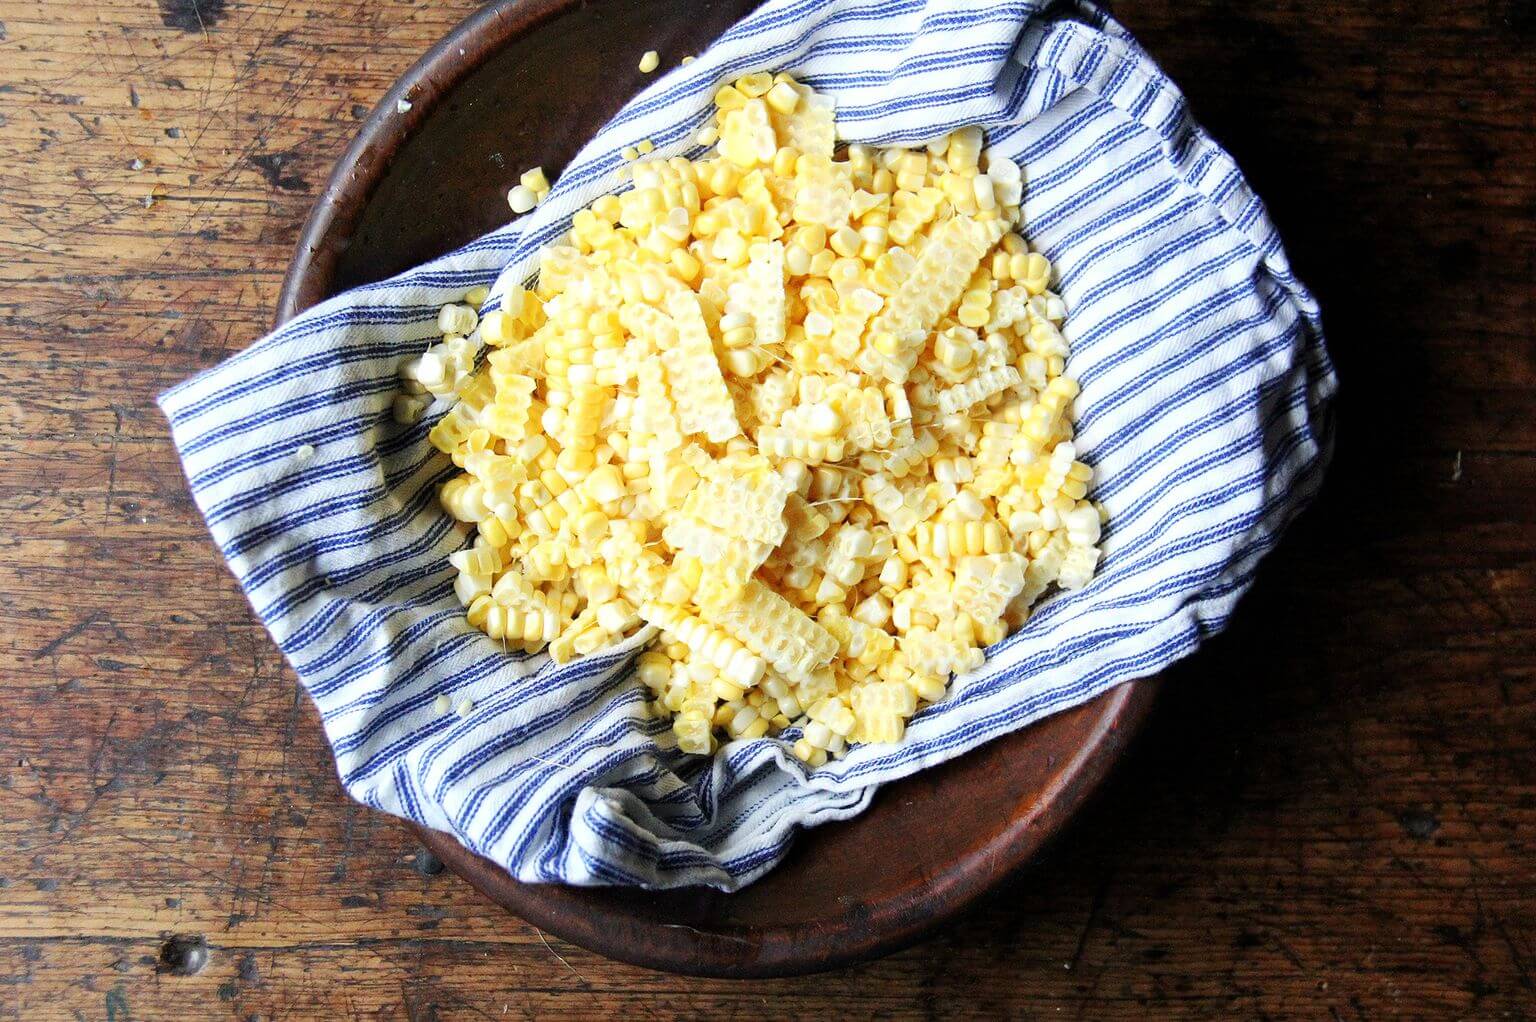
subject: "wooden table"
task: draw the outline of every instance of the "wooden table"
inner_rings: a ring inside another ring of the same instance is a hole
[[[432,868],[402,826],[343,798],[310,705],[220,562],[189,499],[152,395],[244,346],[264,331],[298,227],[332,160],[390,81],[475,4],[470,0],[0,0],[0,602],[0,786],[0,1019],[804,1017],[1529,1017],[1536,1009],[1536,150],[1536,11],[1524,0],[1461,0],[1432,4],[1127,0],[1119,14],[1186,88],[1200,115],[1269,199],[1297,266],[1320,296],[1343,381],[1339,452],[1325,496],[1276,553],[1226,634],[1175,672],[1144,735],[1097,802],[1039,863],[935,941],[867,966],[814,979],[745,983],[687,980],[611,963],[542,935]],[[161,960],[176,934],[207,939],[207,967],[185,977]]]

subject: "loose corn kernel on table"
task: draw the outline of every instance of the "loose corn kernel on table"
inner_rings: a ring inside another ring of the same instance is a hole
[[[1167,679],[1155,716],[1096,804],[1025,875],[934,940],[868,965],[811,978],[746,982],[688,979],[608,962],[496,910],[422,854],[411,832],[344,799],[311,708],[208,541],[152,401],[161,388],[225,357],[267,328],[298,227],[368,108],[479,0],[101,3],[0,0],[0,135],[10,152],[0,224],[7,276],[0,446],[0,606],[5,812],[0,829],[0,1016],[30,1019],[431,1019],[834,1018],[852,1009],[887,1018],[1500,1018],[1529,1013],[1533,921],[1530,834],[1536,831],[1532,622],[1536,617],[1536,352],[1529,347],[1536,185],[1519,171],[1536,163],[1531,17],[1518,2],[1423,5],[1406,21],[1398,4],[1119,1],[1115,12],[1172,74],[1269,203],[1300,273],[1319,294],[1344,382],[1339,452],[1324,499],[1288,537],[1223,637]],[[573,98],[541,91],[533,69],[487,83],[530,113],[521,136],[440,138],[436,165],[411,165],[362,226],[338,279],[354,283],[407,266],[507,218],[506,193],[531,166],[558,167]],[[672,65],[695,44],[653,28],[674,5],[592,2],[580,32],[546,37],[513,67],[569,66],[618,100],[649,81],[636,67],[648,48]],[[525,153],[492,178],[474,174],[502,149]],[[185,946],[206,941],[206,967],[187,976]],[[388,232],[412,208],[421,233]],[[690,21],[731,14],[701,3]]]
[[[784,73],[754,72],[718,89],[714,117],[697,135],[706,156],[642,159],[648,140],[626,152],[625,187],[576,212],[568,238],[542,251],[536,281],[495,296],[481,286],[439,311],[442,341],[402,365],[394,418],[413,424],[441,398],[429,440],[464,470],[441,488],[443,509],[476,529],[473,545],[450,556],[468,621],[492,638],[564,663],[628,640],[638,629],[654,637],[635,670],[683,752],[709,755],[723,738],[753,740],[794,728],[793,753],[814,768],[856,743],[897,743],[918,707],[943,699],[951,674],[974,670],[1052,585],[1078,589],[1092,578],[1104,509],[1086,499],[1092,472],[1072,447],[1071,403],[1079,388],[1066,374],[1065,303],[1050,289],[1053,268],[1021,232],[1022,168],[988,149],[981,128],[960,128],[917,149],[838,146],[832,102]],[[507,198],[513,213],[527,211],[550,187],[539,166],[523,173]]]

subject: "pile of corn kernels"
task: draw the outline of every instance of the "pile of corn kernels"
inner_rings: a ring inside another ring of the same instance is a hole
[[[508,647],[546,651],[557,664],[602,650],[646,628],[653,638],[635,669],[685,752],[710,753],[720,738],[755,738],[798,727],[795,755],[814,766],[860,742],[896,742],[919,706],[943,698],[951,674],[974,669],[1050,586],[1082,587],[1095,571],[1103,509],[1085,499],[1092,472],[1075,453],[1062,300],[1048,289],[1052,266],[1018,234],[1023,175],[1015,162],[984,151],[980,129],[963,129],[921,150],[836,147],[832,104],[786,75],[751,74],[718,91],[715,120],[698,138],[714,150],[699,160],[638,158],[626,167],[633,187],[578,212],[567,239],[543,252],[536,284],[480,318],[483,289],[441,312],[442,342],[406,365],[396,415],[410,420],[434,397],[457,399],[429,436],[464,471],[442,489],[443,507],[478,530],[472,546],[451,555],[469,622]]]

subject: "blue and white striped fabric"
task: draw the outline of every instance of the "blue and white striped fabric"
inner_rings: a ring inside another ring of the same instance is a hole
[[[658,78],[576,157],[537,211],[424,267],[329,300],[245,351],[161,397],[197,503],[230,567],[320,709],[346,790],[366,804],[446,831],[525,881],[739,888],[774,866],[798,830],[860,813],[879,784],[931,766],[1132,679],[1152,675],[1221,628],[1285,525],[1316,491],[1330,446],[1328,409],[1335,386],[1314,300],[1292,274],[1273,226],[1231,159],[1194,124],[1179,92],[1118,24],[1088,4],[985,0],[770,0],[691,64]],[[523,279],[575,210],[618,185],[619,150],[649,137],[663,155],[686,153],[718,85],[744,72],[786,69],[836,99],[843,137],[873,143],[917,143],[972,122],[1026,169],[1025,232],[1060,268],[1073,375],[1080,380],[1079,442],[1112,516],[1099,575],[1086,589],[1053,597],[977,671],[913,721],[901,745],[856,748],[845,758],[809,774],[776,739],[732,743],[710,760],[679,755],[663,723],[648,718],[623,649],[555,669],[545,658],[509,655],[464,622],[445,557],[468,539],[438,508],[435,490],[454,470],[425,443],[429,422],[401,428],[388,415],[400,361],[423,350],[439,307],[474,285]],[[439,693],[475,705],[467,719],[433,710]]]

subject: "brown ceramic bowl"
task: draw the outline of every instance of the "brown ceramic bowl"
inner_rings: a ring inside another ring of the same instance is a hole
[[[1069,818],[1104,776],[1151,705],[1154,683],[1130,683],[942,766],[885,787],[862,817],[803,833],[783,864],[743,892],[726,895],[710,889],[651,891],[522,884],[444,834],[422,830],[421,838],[449,867],[492,899],[545,931],[618,960],[679,973],[737,977],[789,975],[826,969],[896,950],[946,921],[1030,858]],[[666,66],[697,52],[753,6],[757,0],[496,0],[467,20],[405,75],[377,108],[339,162],[309,218],[280,296],[278,323],[339,290],[389,276],[464,243],[506,221],[505,191],[521,169],[541,163],[552,176],[646,79],[635,69],[642,50],[658,49]],[[404,115],[395,106],[402,97],[412,104]]]

